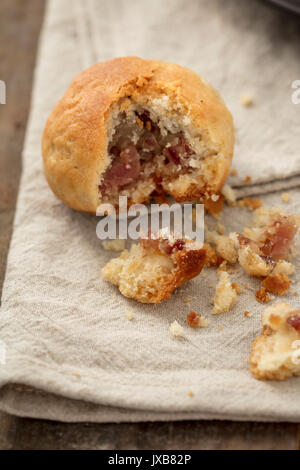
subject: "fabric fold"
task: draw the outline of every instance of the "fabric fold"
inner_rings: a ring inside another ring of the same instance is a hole
[[[125,1],[121,0],[49,0],[39,46],[31,110],[23,154],[23,169],[0,312],[0,339],[6,346],[6,363],[0,365],[0,409],[17,415],[68,421],[94,421],[98,422],[185,419],[215,419],[300,421],[300,377],[281,383],[255,381],[248,370],[248,359],[252,342],[259,332],[262,307],[253,296],[260,282],[237,272],[233,281],[250,285],[249,291],[240,296],[234,309],[226,314],[211,316],[211,305],[216,277],[215,270],[207,270],[206,277],[200,276],[177,291],[169,301],[156,306],[139,304],[125,298],[101,278],[100,269],[115,254],[103,250],[96,236],[97,217],[73,211],[63,205],[51,192],[43,175],[40,143],[44,125],[49,113],[74,76],[91,63],[123,55],[137,55],[176,62],[191,68],[205,77],[220,91],[235,118],[237,141],[233,166],[238,172],[228,180],[238,191],[239,196],[260,194],[265,205],[280,205],[280,190],[289,190],[292,197],[287,210],[297,212],[299,205],[300,158],[299,147],[299,108],[291,102],[291,81],[300,77],[299,32],[292,18],[288,20],[285,29],[279,28],[281,13],[260,2],[208,0]],[[211,319],[211,326],[197,331],[187,328],[185,339],[177,340],[169,335],[169,324],[176,319],[183,325],[189,310],[199,311]],[[231,230],[239,229],[249,221],[249,212],[226,206],[221,221]],[[254,105],[246,109],[239,101],[243,93],[251,93]],[[279,299],[298,306],[297,297],[288,295]],[[134,320],[130,323],[124,314],[127,309],[133,310]],[[292,290],[299,290],[300,285],[296,274]],[[251,316],[246,318],[242,313],[250,310]],[[250,177],[250,184],[244,185],[245,177]],[[189,304],[183,301],[187,296],[191,299]]]

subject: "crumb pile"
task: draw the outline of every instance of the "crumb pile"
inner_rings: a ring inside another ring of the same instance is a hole
[[[200,245],[187,239],[178,238],[172,233],[162,230],[156,235],[150,234],[132,246],[130,250],[124,250],[119,257],[111,260],[102,270],[103,277],[118,286],[123,295],[144,303],[156,303],[169,298],[174,290],[199,274],[203,267],[217,269],[218,281],[215,287],[215,294],[212,300],[213,305],[211,313],[217,315],[227,312],[237,303],[239,295],[250,289],[247,283],[242,285],[232,280],[231,274],[237,272],[240,266],[246,274],[260,279],[261,287],[254,294],[257,301],[262,304],[267,303],[276,295],[283,296],[291,287],[290,277],[296,269],[291,260],[295,253],[294,242],[300,223],[299,216],[284,213],[278,208],[268,210],[263,207],[259,199],[246,198],[237,201],[234,191],[225,184],[223,191],[223,198],[229,205],[245,208],[253,212],[253,222],[251,227],[244,227],[243,232],[232,232],[226,235],[226,228],[219,220],[214,230],[206,230],[206,243]],[[257,379],[265,379],[282,380],[293,375],[300,375],[300,310],[294,310],[287,304],[281,302],[268,308],[263,315],[263,331],[261,336],[254,342],[250,362],[250,370]],[[208,327],[211,322],[201,314],[191,310],[186,316],[186,322],[189,327],[196,329]],[[185,329],[175,320],[170,326],[170,334],[174,337],[185,337]],[[121,245],[108,242],[104,248],[117,250]],[[242,313],[246,318],[251,317],[251,312],[246,310]],[[191,297],[184,297],[183,302],[190,305]],[[127,311],[126,316],[130,321],[133,317],[132,313]],[[219,326],[219,331],[223,330],[223,326]],[[205,272],[200,275],[205,278]],[[297,291],[292,294],[297,297]],[[295,351],[295,344],[299,346]]]

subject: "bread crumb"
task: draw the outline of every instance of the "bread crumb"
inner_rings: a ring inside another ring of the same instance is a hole
[[[253,97],[249,94],[243,94],[240,99],[241,103],[244,107],[249,107],[253,105]]]
[[[223,258],[219,257],[213,248],[207,243],[206,244],[205,242],[204,247],[206,253],[205,262],[205,267],[217,267],[223,262]]]
[[[197,314],[197,313],[192,311],[187,315],[186,320],[188,324],[188,325],[194,328],[204,328],[210,325],[210,321],[202,316],[201,314]]]
[[[213,230],[212,230],[205,228],[205,239],[208,244],[215,244],[218,237],[218,235],[217,231]],[[209,249],[211,248],[205,244],[205,247]],[[210,228],[212,228],[211,226]]]
[[[249,184],[251,181],[252,180],[251,176],[246,176],[244,180],[245,185],[246,184]]]
[[[296,257],[297,256],[299,251],[297,247],[296,246],[292,246],[290,249],[290,250],[289,254],[287,258],[289,261]]]
[[[228,311],[232,308],[237,299],[237,294],[236,290],[232,287],[232,283],[231,283],[229,274],[225,271],[218,271],[219,281],[216,287],[216,293],[214,298],[214,302],[213,313],[218,314]]]
[[[189,393],[188,391],[188,395],[191,397],[195,396],[194,395],[194,392],[190,391]]]
[[[184,329],[176,320],[170,324],[169,330],[172,336],[175,337],[184,337]]]
[[[126,240],[122,239],[117,239],[115,240],[106,240],[102,241],[102,245],[104,249],[104,250],[111,251],[115,251],[117,252],[125,250]]]
[[[295,266],[292,264],[284,260],[279,260],[281,261],[278,261],[275,267],[272,272],[272,275],[276,275],[277,276],[281,274],[286,274],[284,275],[288,276],[294,273],[295,269]]]
[[[144,126],[144,124],[142,120],[138,118],[136,121],[140,128],[143,128]]]
[[[258,198],[251,198],[245,197],[239,201],[238,204],[239,207],[245,207],[249,210],[252,211],[257,209],[261,207],[262,205],[262,203],[260,199]]]
[[[234,176],[235,176],[239,173],[238,172],[236,169],[232,169],[231,171],[231,175]]]
[[[216,243],[216,249],[217,255],[230,263],[234,264],[237,260],[238,258],[238,253],[236,249],[235,248],[235,244],[233,240],[226,236],[222,235],[217,238]]]
[[[289,202],[291,197],[289,193],[283,193],[281,196],[282,202],[287,203]]]
[[[290,281],[287,276],[288,275],[284,274],[281,273],[276,275],[271,274],[264,279],[262,283],[268,293],[269,292],[276,294],[282,295],[287,291],[289,290],[290,286]]]
[[[225,184],[222,190],[222,193],[228,205],[233,206],[237,205],[236,204],[236,193],[229,184]]]
[[[238,295],[239,294],[240,294],[244,292],[244,290],[242,286],[240,284],[233,282],[232,285],[233,289],[234,288]]]
[[[132,311],[130,310],[126,310],[125,313],[125,315],[129,321],[133,320],[134,319],[134,315]]]
[[[268,262],[268,259],[263,258],[257,253],[252,249],[252,245],[242,245],[239,251],[239,262],[242,267],[246,273],[252,276],[260,277],[264,277],[270,274],[270,273],[273,268],[273,264]],[[253,246],[254,250],[257,246]]]
[[[270,297],[266,291],[265,287],[262,287],[256,292],[255,296],[257,300],[261,303],[266,303],[270,301]]]
[[[76,372],[72,372],[72,375],[77,376],[75,377],[81,378],[81,377],[80,373],[75,371]]]
[[[187,303],[191,301],[191,298],[190,297],[186,297],[182,300],[186,303]]]
[[[222,271],[226,271],[228,267],[227,265],[227,261],[225,260],[223,260],[219,266],[219,274]]]
[[[218,325],[218,330],[221,331],[225,328],[224,327],[220,325],[219,327]]]
[[[216,201],[215,201],[211,198],[206,199],[204,202],[205,208],[214,218],[218,219],[223,208],[224,196],[222,193]]]
[[[244,316],[247,317],[251,316],[250,312],[248,311],[244,311]]]
[[[222,235],[226,232],[226,228],[225,225],[220,222],[218,222],[217,227],[217,232],[221,235]]]
[[[299,293],[295,292],[294,291],[293,296],[297,297],[299,295],[297,294]]]
[[[279,259],[278,252],[276,256],[276,249],[281,250],[280,254],[281,258],[288,257],[288,250],[291,246],[299,224],[295,216],[282,214],[277,208],[269,211],[262,207],[254,211],[254,227],[250,229],[245,226],[243,234],[235,233],[231,233],[229,236],[234,242],[235,247],[238,251],[238,256],[239,262],[246,273],[253,276],[265,278],[262,285],[267,292],[282,294],[289,289],[290,283],[288,276],[294,272],[295,268],[292,264],[283,259]],[[261,289],[256,296],[258,301],[269,301]],[[273,257],[273,251],[277,259]]]

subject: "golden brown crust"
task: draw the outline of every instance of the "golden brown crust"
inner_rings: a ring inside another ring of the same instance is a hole
[[[157,298],[157,302],[168,299],[174,290],[198,275],[202,271],[205,261],[206,257],[206,253],[204,249],[198,250],[191,250],[187,251],[185,250],[179,251],[174,255],[174,259],[176,267],[172,275],[161,288]]]
[[[267,292],[265,288],[266,287],[261,287],[260,289],[256,291],[255,296],[258,302],[263,303],[268,303],[270,301],[270,297]]]
[[[286,291],[290,290],[290,285],[291,281],[288,278],[286,274],[280,273],[278,274],[274,274],[276,275],[271,274],[265,278],[262,282],[262,284],[266,291],[275,294],[284,295]]]
[[[52,112],[47,122],[42,141],[45,175],[52,190],[64,203],[75,209],[95,213],[100,202],[98,187],[100,179],[110,162],[107,153],[107,138],[106,122],[112,106],[122,98],[129,96],[134,100],[143,95],[152,97],[168,94],[170,101],[179,102],[189,115],[193,126],[205,132],[207,140],[213,144],[218,154],[208,172],[207,191],[219,192],[227,177],[233,153],[233,127],[231,115],[216,91],[195,73],[179,65],[150,60],[145,60],[135,57],[124,57],[94,65],[77,76]],[[181,201],[193,198],[197,191],[192,187],[185,189],[178,187],[171,194]]]
[[[205,267],[219,267],[220,265],[224,260],[221,256],[219,256],[209,243],[204,243],[203,249],[204,247],[206,255],[205,260]]]
[[[199,274],[204,266],[205,258],[205,250],[201,248],[189,249],[184,248],[171,254],[164,253],[159,250],[153,250],[141,243],[132,246],[130,251],[124,250],[118,258],[113,259],[102,269],[102,273],[105,279],[118,286],[121,293],[125,296],[136,300],[143,303],[152,303],[156,304],[169,298],[174,290]]]
[[[257,379],[262,380],[277,380],[278,372],[276,371],[270,371],[266,372],[260,370],[259,365],[257,358],[258,356],[263,350],[265,343],[265,337],[272,335],[272,330],[268,327],[264,325],[261,336],[258,337],[252,344],[251,350],[251,354],[249,359],[250,365],[250,371]]]

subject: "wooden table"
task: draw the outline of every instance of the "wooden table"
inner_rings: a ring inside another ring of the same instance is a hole
[[[23,419],[0,413],[0,449],[220,449],[300,449],[300,425],[284,423],[279,424],[247,423],[212,421],[195,421],[162,423],[114,424],[93,424],[89,423],[69,424],[32,419]],[[0,105],[0,296],[4,277],[6,260],[12,229],[16,198],[21,170],[21,153],[30,103],[30,96],[38,38],[44,11],[44,0],[0,0],[0,79],[7,83],[7,105]]]

